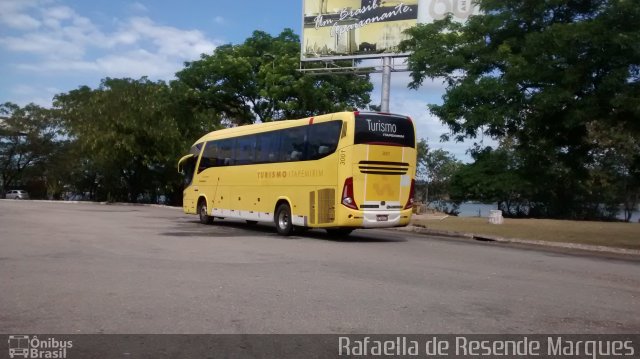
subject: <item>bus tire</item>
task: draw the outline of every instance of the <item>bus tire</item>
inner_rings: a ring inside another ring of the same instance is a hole
[[[285,236],[289,236],[293,231],[293,226],[291,220],[291,211],[290,206],[286,203],[284,203],[279,205],[276,211],[274,220],[275,224],[278,234]]]
[[[345,237],[350,235],[350,233],[355,229],[351,228],[327,228],[326,230],[328,235],[332,237]]]
[[[206,204],[206,200],[204,199],[200,199],[198,203],[198,211],[200,223],[205,224],[212,224],[213,222],[213,217],[208,214],[207,206]]]

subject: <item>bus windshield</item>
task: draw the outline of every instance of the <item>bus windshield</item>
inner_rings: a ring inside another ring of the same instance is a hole
[[[179,160],[178,166],[178,170],[183,176],[183,184],[186,188],[191,184],[195,170],[195,166],[197,159],[194,155],[190,154],[183,157]]]
[[[413,148],[415,145],[415,137],[413,125],[410,119],[406,117],[373,113],[358,113],[355,118],[355,129],[354,144],[366,144],[385,145],[409,147]]]

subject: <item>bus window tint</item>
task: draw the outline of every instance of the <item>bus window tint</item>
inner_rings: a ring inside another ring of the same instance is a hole
[[[306,145],[306,130],[308,126],[301,126],[292,128],[282,131],[281,136],[280,157],[279,161],[283,162],[292,161],[300,161],[305,159]]]
[[[236,139],[235,165],[239,165],[252,164],[254,160],[256,137],[254,134],[249,136],[243,136]]]
[[[235,139],[225,139],[216,141],[218,147],[217,166],[229,166],[234,165],[234,145]]]
[[[200,152],[204,143],[199,143],[193,146],[192,146],[189,152],[189,153],[194,155],[195,159],[196,158],[200,155]]]
[[[216,160],[218,150],[215,141],[210,141],[206,143],[198,169],[198,173],[199,173],[208,168],[213,167],[217,165]]]
[[[355,123],[355,127],[354,144],[367,144],[390,145],[409,147],[415,147],[415,136],[412,123],[407,117],[394,116],[372,113],[361,113],[356,116]]]
[[[312,160],[319,159],[329,155],[335,151],[339,141],[342,125],[342,121],[332,121],[315,124],[309,126],[308,155],[307,159]]]
[[[195,165],[196,163],[197,157],[191,157],[185,161],[182,168],[183,180],[184,187],[186,187],[190,185],[194,176]]]
[[[255,163],[266,163],[275,162],[278,160],[279,144],[279,131],[273,131],[271,132],[262,133],[257,135],[257,139],[255,159]]]

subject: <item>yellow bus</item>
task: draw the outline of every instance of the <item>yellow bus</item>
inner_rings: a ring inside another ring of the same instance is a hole
[[[196,141],[188,154],[179,160],[178,169],[184,176],[183,209],[186,214],[198,214],[202,223],[209,224],[216,218],[229,218],[245,220],[249,223],[266,222],[274,223],[279,234],[290,235],[295,230],[322,228],[335,235],[347,235],[356,228],[380,228],[406,226],[410,221],[412,213],[416,164],[415,126],[409,117],[394,114],[367,112],[341,112],[307,118],[249,125],[214,131]]]

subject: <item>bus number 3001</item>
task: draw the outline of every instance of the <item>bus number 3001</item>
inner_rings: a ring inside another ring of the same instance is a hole
[[[340,156],[339,161],[340,159],[340,165],[345,165],[346,163],[346,154],[344,150],[341,150],[340,152]]]

